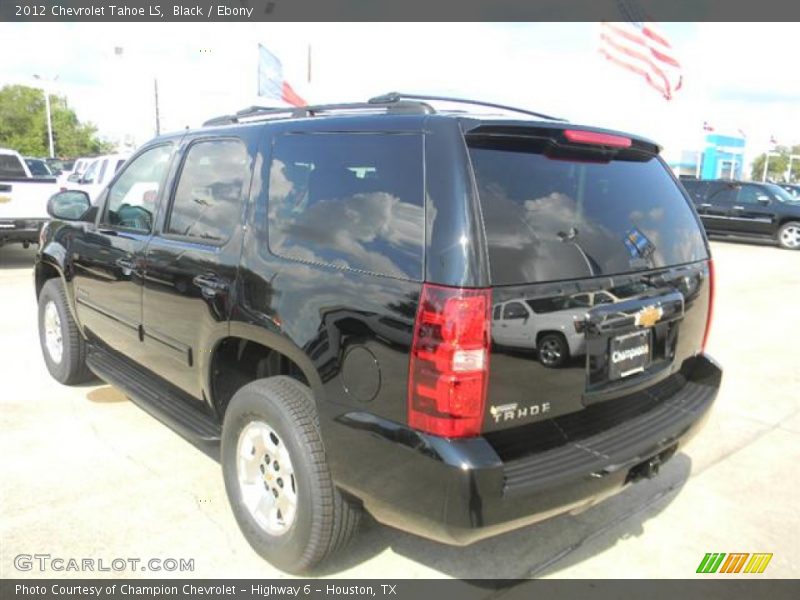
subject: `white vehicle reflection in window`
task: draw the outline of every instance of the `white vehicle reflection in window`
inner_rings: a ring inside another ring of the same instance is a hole
[[[555,368],[563,366],[570,358],[584,355],[586,351],[585,337],[581,326],[589,309],[598,305],[618,302],[620,298],[604,290],[571,295],[530,299],[516,299],[494,305],[492,316],[492,339],[496,345],[518,349],[536,350],[540,362],[546,367]]]

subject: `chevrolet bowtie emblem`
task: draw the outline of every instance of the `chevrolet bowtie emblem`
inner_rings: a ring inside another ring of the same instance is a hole
[[[646,328],[651,327],[659,321],[663,315],[663,309],[659,306],[648,306],[639,311],[635,316],[635,326]]]

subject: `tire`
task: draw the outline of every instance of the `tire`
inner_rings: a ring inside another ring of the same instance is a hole
[[[87,345],[74,320],[67,304],[66,295],[61,278],[53,278],[46,281],[39,294],[38,309],[38,323],[40,344],[47,369],[54,379],[65,385],[74,385],[89,381],[96,378],[86,364]]]
[[[783,224],[778,231],[777,240],[780,246],[785,249],[800,250],[800,222],[795,221],[791,221]]]
[[[550,368],[558,368],[564,365],[569,359],[570,355],[568,345],[563,335],[559,333],[547,333],[540,336],[537,342],[537,352],[540,363],[544,366]]]
[[[358,528],[361,509],[338,491],[331,478],[321,438],[313,396],[309,388],[289,377],[277,376],[250,382],[235,393],[225,413],[221,446],[221,459],[226,491],[235,517],[244,536],[256,552],[278,568],[291,573],[306,572],[347,545]],[[240,456],[251,451],[255,458],[247,460]],[[280,476],[290,470],[294,474],[284,481]],[[286,515],[277,511],[284,506]],[[271,439],[271,448],[265,441]]]

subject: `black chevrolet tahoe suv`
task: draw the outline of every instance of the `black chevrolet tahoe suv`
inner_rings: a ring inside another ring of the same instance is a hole
[[[713,267],[701,223],[682,189],[650,141],[506,107],[441,110],[440,98],[391,94],[363,103],[282,109],[253,108],[207,122],[202,129],[160,136],[137,151],[91,207],[80,191],[55,194],[35,266],[41,346],[49,373],[66,385],[97,375],[195,443],[218,443],[229,502],[244,535],[257,552],[282,569],[303,572],[345,546],[365,509],[379,522],[445,543],[463,545],[568,511],[581,510],[657,471],[698,430],[717,396],[722,370],[705,354],[714,292]],[[493,327],[505,329],[503,344],[493,344]],[[541,318],[548,324],[530,328],[527,321]],[[538,309],[513,311],[514,302]]]
[[[800,250],[800,198],[796,197],[779,185],[767,183],[721,180],[682,179],[681,181],[695,204],[697,211],[708,234],[726,236],[766,240],[775,242],[785,249]]]

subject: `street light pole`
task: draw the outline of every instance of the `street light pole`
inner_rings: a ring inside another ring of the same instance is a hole
[[[786,178],[787,183],[791,183],[791,179],[792,165],[793,159],[800,159],[800,155],[790,154],[789,158],[789,162],[787,171]]]
[[[766,182],[766,179],[768,171],[768,165],[770,156],[780,156],[780,154],[778,153],[771,152],[767,151],[765,156],[765,160],[763,172],[762,177],[762,182]]]
[[[42,89],[44,93],[48,133],[49,153],[49,158],[55,158],[54,147],[53,132],[52,125],[51,108],[49,95],[49,91],[45,79],[34,73],[34,78],[42,82]],[[53,81],[58,80],[57,76]]]

